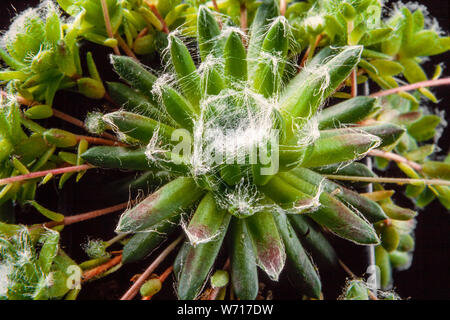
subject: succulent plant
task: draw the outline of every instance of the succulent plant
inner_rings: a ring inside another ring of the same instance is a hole
[[[318,223],[340,236],[360,244],[375,244],[379,241],[371,223],[388,218],[376,203],[332,182],[310,168],[350,162],[362,157],[372,148],[394,144],[405,131],[394,124],[380,124],[350,128],[334,128],[334,123],[353,123],[363,119],[375,110],[376,98],[356,97],[331,107],[319,114],[319,107],[349,75],[360,60],[362,46],[325,48],[312,59],[301,72],[287,83],[283,82],[285,63],[289,49],[290,27],[284,17],[277,17],[276,8],[272,2],[260,7],[249,35],[247,51],[242,41],[243,34],[234,28],[225,26],[221,30],[212,12],[207,7],[199,7],[197,32],[201,65],[197,68],[187,46],[175,35],[170,33],[167,53],[175,76],[171,79],[167,73],[158,78],[128,57],[111,56],[115,71],[143,95],[142,102],[130,103],[138,97],[120,84],[109,84],[114,96],[130,92],[125,108],[132,110],[138,106],[147,106],[146,115],[123,110],[105,114],[103,118],[122,140],[137,145],[133,150],[117,147],[93,147],[81,156],[97,167],[129,169],[161,168],[179,176],[123,214],[115,232],[137,233],[124,248],[124,261],[135,260],[134,255],[143,255],[141,242],[154,237],[152,230],[168,231],[176,227],[171,220],[178,221],[182,212],[195,207],[193,215],[183,225],[189,241],[179,255],[178,296],[182,299],[192,299],[198,296],[225,238],[230,242],[231,272],[234,290],[240,299],[255,299],[258,286],[256,266],[261,267],[275,281],[283,269],[287,258],[297,276],[296,281],[309,297],[320,298],[321,284],[314,266],[294,230],[308,229],[310,224]],[[280,172],[269,165],[261,148],[268,146],[273,154],[279,153]],[[180,136],[183,132],[188,142],[182,154],[173,153],[173,140]],[[212,143],[216,147],[211,155],[202,150]],[[236,159],[234,164],[220,154],[226,152]],[[251,163],[253,151],[258,151],[259,160]],[[223,159],[212,163],[208,156]],[[150,101],[158,101],[159,110]],[[368,221],[360,217],[357,212],[361,212]]]
[[[59,232],[38,227],[31,230],[23,226],[14,226],[0,223],[0,231],[2,235],[1,242],[1,256],[2,260],[0,266],[2,274],[2,279],[0,282],[0,299],[21,300],[27,299],[42,300],[55,299],[64,297],[71,290],[67,284],[70,280],[71,272],[70,266],[76,266],[75,262],[67,256],[65,252],[59,247]],[[38,255],[36,249],[37,245],[41,247]]]
[[[83,282],[105,276],[128,264],[143,260],[170,236],[176,238],[155,261],[163,259],[184,240],[173,263],[177,296],[181,299],[224,299],[228,283],[238,299],[256,299],[259,293],[258,266],[275,282],[284,271],[305,298],[323,299],[319,270],[338,267],[341,262],[329,239],[329,233],[360,245],[373,246],[380,275],[378,288],[391,289],[393,269],[403,270],[411,265],[416,211],[398,206],[392,198],[394,191],[384,188],[384,183],[408,184],[405,193],[423,208],[436,197],[446,208],[450,208],[449,162],[432,159],[436,142],[424,144],[437,136],[440,117],[428,113],[419,99],[437,100],[423,82],[429,80],[420,65],[425,57],[448,51],[448,39],[424,22],[424,8],[396,9],[389,19],[382,20],[383,5],[377,0],[292,2],[279,1],[174,1],[58,0],[60,7],[74,19],[64,25],[53,4],[46,18],[23,18],[34,28],[26,28],[0,50],[0,56],[12,70],[0,71],[0,80],[5,83],[0,112],[0,208],[0,269],[9,279],[0,285],[0,298],[14,299],[75,298],[80,288],[59,288],[58,281],[68,283],[67,267],[83,272]],[[36,188],[60,173],[59,188],[77,172],[77,183],[86,171],[95,168],[137,172],[140,176],[113,182],[111,197],[127,195],[129,191],[159,185],[154,192],[131,202],[72,217],[49,210],[35,201]],[[52,103],[55,92],[77,85],[79,93],[94,100],[105,98],[121,108],[110,112],[89,112],[84,124],[70,120],[98,137],[80,136],[58,128],[46,128],[36,121],[53,115]],[[60,227],[126,208],[114,230],[118,235],[109,241],[91,240],[84,248],[90,259],[77,265],[58,246]],[[81,38],[115,49],[110,63],[123,82],[107,82],[105,87],[90,52],[86,60],[90,77],[82,77],[77,40]],[[172,268],[157,277],[152,264],[122,298],[131,300],[139,290],[145,299],[157,294]],[[394,293],[374,292],[372,286],[356,278],[346,286],[341,299],[398,299]],[[28,227],[15,224],[11,207],[15,203],[30,205],[53,222]],[[359,160],[372,155],[380,172],[393,160],[407,178],[381,178]],[[161,50],[162,70],[155,72],[139,62],[135,55],[148,55]],[[76,72],[68,75],[58,53],[65,42]],[[386,91],[358,96],[358,85],[372,80]],[[50,70],[71,86],[49,79],[29,86],[29,81],[44,74],[42,67]],[[36,26],[46,30],[26,48],[18,40],[32,35]],[[22,269],[19,246],[27,243],[30,269]],[[399,87],[401,74],[418,91],[411,94]],[[425,51],[411,43],[412,35],[431,45]],[[111,244],[123,243],[123,252],[107,252]],[[221,251],[227,261],[221,271],[216,265]],[[432,79],[444,83],[439,66]],[[59,35],[50,46],[52,32]],[[210,277],[212,288],[204,289]],[[30,105],[22,112],[20,104]],[[119,47],[129,56],[121,56]],[[17,47],[24,52],[19,58]],[[51,280],[58,275],[56,286]]]

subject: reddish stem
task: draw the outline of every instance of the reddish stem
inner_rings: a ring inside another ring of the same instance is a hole
[[[23,97],[16,95],[14,96],[18,103],[24,105],[29,106],[33,106],[38,104],[38,102],[29,100]],[[7,97],[8,95],[4,90],[0,91],[2,97]]]
[[[89,164],[84,164],[82,165],[65,167],[54,169],[35,172],[32,172],[28,174],[10,177],[8,178],[0,179],[0,186],[5,185],[10,183],[19,182],[26,180],[43,177],[49,174],[57,175],[72,172],[78,172],[94,168],[96,167]]]
[[[409,160],[397,154],[380,150],[373,149],[368,152],[369,155],[374,156],[380,157],[397,162],[404,163],[408,165],[412,168],[417,171],[422,171],[422,168],[423,169],[421,165],[415,162]]]
[[[247,47],[247,40],[245,36],[245,35],[247,32],[248,25],[247,14],[247,9],[245,3],[242,3],[240,7],[240,27],[244,35],[242,35],[242,40],[245,47]]]
[[[111,96],[107,93],[109,92],[105,92],[105,94],[103,98],[117,108],[113,108],[109,106],[104,105],[103,107],[111,112],[116,111],[122,106],[118,104],[110,97]]]
[[[242,3],[240,7],[240,26],[241,30],[245,33],[247,32],[248,25],[247,14],[247,9],[245,3]]]
[[[149,29],[147,28],[149,27],[146,27],[140,31],[137,37],[138,38],[136,39],[141,38],[148,34]]]
[[[120,263],[122,259],[122,255],[120,254],[107,262],[103,264],[92,269],[88,270],[83,273],[83,278],[82,282],[88,281],[89,280],[105,272]]]
[[[86,129],[85,125],[84,125],[83,121],[80,120],[63,112],[56,109],[52,108],[53,112],[53,114],[55,117],[81,128]],[[20,104],[28,106],[33,106],[39,104],[38,102],[34,101],[28,100],[20,96],[15,96],[15,97]],[[103,133],[102,136],[111,140],[116,140],[116,138],[112,135],[108,133]],[[0,91],[1,95],[5,97],[7,96],[7,93],[3,91]],[[106,94],[105,97],[106,99]]]
[[[58,118],[72,124],[81,128],[85,128],[84,122],[80,120],[67,114],[55,109],[53,109],[53,115]]]
[[[171,33],[170,32],[168,27],[163,18],[160,14],[158,10],[154,4],[150,3],[147,1],[145,1],[145,2],[150,9],[155,15],[162,24],[163,28],[163,30],[162,31],[167,34]]]
[[[206,298],[205,300],[215,300],[217,297],[221,288],[211,288],[210,292]],[[225,263],[222,269],[223,270],[227,270],[229,268],[230,264],[230,259],[228,258]]]
[[[121,49],[124,51],[126,55],[132,58],[137,61],[139,61],[135,54],[134,53],[129,47],[125,41],[124,41],[120,35],[117,36],[118,43]]]
[[[107,5],[106,0],[100,0],[102,8],[104,19],[106,30],[110,38],[114,38],[114,35],[112,29],[110,18]],[[113,50],[116,55],[120,55],[120,52],[118,47],[116,45],[113,49]]]
[[[173,265],[169,267],[159,276],[159,279],[162,284],[163,283],[173,270]]]
[[[441,79],[433,80],[429,80],[403,86],[387,90],[383,90],[372,94],[369,96],[374,97],[380,97],[389,95],[394,94],[400,92],[413,90],[425,87],[433,87],[437,86],[450,85],[450,77]]]
[[[216,12],[217,11],[220,15],[220,11],[218,6],[216,0],[212,0],[213,6]],[[219,28],[222,29],[222,21],[220,17],[217,17],[218,25],[219,23]]]
[[[53,108],[53,115],[58,118],[74,125],[81,128],[86,129],[84,122],[74,117]],[[116,140],[116,138],[112,135],[108,133],[101,133],[102,136],[111,140]]]
[[[93,137],[89,136],[77,135],[77,139],[80,140],[85,140],[90,143],[92,144],[99,145],[120,146],[128,146],[128,145],[118,141],[101,138]]]
[[[166,279],[170,274],[173,270],[173,265],[169,267],[158,277],[162,285]],[[145,296],[140,300],[151,300],[152,296]]]
[[[299,65],[298,71],[300,71],[305,65],[307,60],[310,55],[311,46],[309,46],[305,52],[305,53]],[[314,45],[314,50],[315,50],[320,42],[323,36],[321,35],[323,34],[320,34],[316,37]],[[312,56],[314,53],[313,51]]]
[[[218,5],[216,0],[212,0],[213,5],[214,9],[218,12],[220,12]]]
[[[351,95],[352,97],[356,97],[358,94],[357,77],[357,72],[356,68],[354,69],[353,70],[351,76]]]
[[[283,17],[286,13],[287,5],[287,1],[285,0],[280,0],[280,12],[282,16],[283,14]]]
[[[358,278],[350,269],[342,260],[338,259],[338,262],[342,268],[352,279],[356,279]]]
[[[141,274],[134,284],[130,288],[121,298],[120,300],[130,300],[134,298],[138,292],[140,288],[145,282],[146,280],[159,265],[170,253],[178,244],[185,236],[181,235],[164,250],[153,262],[146,270],[143,274]]]
[[[125,202],[117,205],[105,208],[84,213],[72,216],[67,217],[66,216],[62,222],[49,222],[44,224],[45,227],[50,228],[59,225],[69,225],[77,223],[95,218],[108,214],[122,210],[128,207],[129,203]]]

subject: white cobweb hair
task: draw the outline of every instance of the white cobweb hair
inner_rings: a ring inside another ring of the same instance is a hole
[[[41,19],[45,21],[50,13],[56,12],[60,17],[61,13],[58,5],[56,5],[54,0],[42,0],[40,4],[36,7],[27,9],[23,11],[12,19],[10,25],[9,30],[3,33],[3,35],[0,39],[0,46],[4,48],[10,43],[16,40],[18,34],[26,33],[29,26],[27,23],[28,20],[37,18]]]

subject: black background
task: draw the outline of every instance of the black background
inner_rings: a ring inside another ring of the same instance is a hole
[[[450,299],[450,213],[435,200],[426,210],[420,211],[416,233],[416,246],[413,263],[409,270],[398,272],[394,275],[396,292],[403,298],[422,299]],[[51,184],[39,190],[38,200],[50,208],[71,215],[118,203],[119,199],[109,198],[105,183],[112,180],[111,176],[122,177],[124,173],[98,171],[88,173],[78,185],[69,181],[63,191],[58,190],[55,184]],[[87,235],[108,239],[114,236],[113,230],[118,217],[114,215],[67,227],[63,233],[64,237],[63,242],[65,249],[79,262],[86,258],[79,244],[87,241]],[[143,264],[126,266],[114,275],[94,283],[86,285],[80,296],[81,299],[113,299],[118,297],[129,287],[129,280],[132,275],[143,270],[150,261],[148,258]],[[84,120],[85,111],[95,108],[101,109],[101,102],[94,102],[72,93],[58,93],[54,104],[57,108]],[[366,251],[337,239],[335,241],[342,259],[358,275],[364,275],[367,260]],[[2,0],[0,11],[0,30],[6,30],[12,17],[18,12],[35,5],[40,1]],[[450,31],[449,21],[450,13],[450,2],[446,0],[419,1],[427,6],[432,16],[437,18],[442,29],[446,32]],[[336,298],[345,278],[345,273],[341,272],[321,272],[325,289],[325,298]],[[106,57],[108,51],[103,48],[89,46],[86,44],[81,52],[86,52],[86,47],[93,51],[94,57],[99,65],[104,80],[116,79],[108,64]],[[432,109],[446,110],[450,100],[450,87],[442,87],[433,89],[440,101],[437,105],[429,104]],[[274,298],[292,299],[297,298],[290,286],[286,285],[282,275],[280,286],[274,292]],[[18,217],[30,223],[43,221],[32,209],[17,210]],[[431,58],[427,65],[427,74],[432,74],[434,65],[441,62],[448,64],[450,53]],[[440,155],[445,155],[449,148],[448,128],[439,141],[439,145],[443,150]],[[53,119],[45,123],[49,127],[53,125],[66,128],[76,133],[78,129]],[[174,289],[167,283],[162,292],[154,298],[169,298]],[[387,176],[395,176],[399,174],[394,168],[387,172]],[[399,197],[400,203],[412,206],[411,201]],[[450,122],[450,117],[446,113],[445,119]],[[450,76],[449,71],[445,70],[445,75]]]

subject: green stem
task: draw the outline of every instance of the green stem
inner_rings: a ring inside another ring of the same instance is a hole
[[[105,242],[105,247],[107,248],[119,241],[123,239],[129,235],[129,233],[122,233]]]
[[[307,61],[309,61],[313,58],[317,44],[317,38],[313,38],[315,39],[311,39],[308,54]]]

